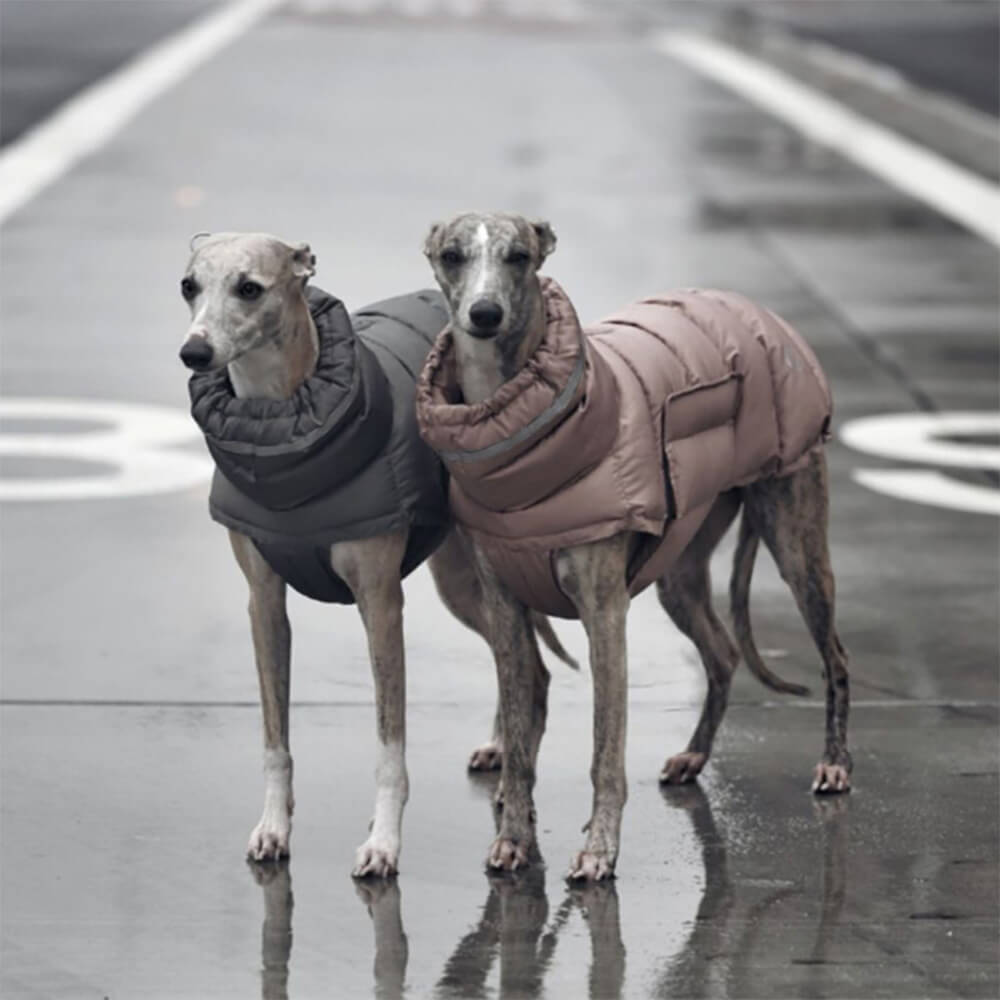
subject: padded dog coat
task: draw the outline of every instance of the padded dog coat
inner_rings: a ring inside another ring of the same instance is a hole
[[[216,463],[209,504],[213,519],[252,538],[267,562],[295,589],[309,597],[328,602],[354,603],[353,594],[330,566],[330,544],[343,540],[365,538],[408,527],[409,541],[402,568],[404,576],[422,562],[444,538],[448,522],[445,470],[433,452],[420,440],[414,413],[415,381],[434,338],[448,321],[441,294],[425,290],[374,304],[349,317],[341,301],[317,288],[306,288],[309,307],[319,335],[319,356],[315,372],[286,400],[236,398],[226,370],[192,375],[189,384],[192,411]]]
[[[645,299],[583,331],[569,298],[553,279],[540,278],[547,323],[544,338],[528,364],[484,402],[465,405],[457,382],[451,330],[444,329],[427,359],[416,390],[420,434],[441,455],[451,475],[450,497],[454,516],[470,530],[504,583],[524,604],[550,615],[579,617],[557,581],[554,556],[560,549],[630,531],[646,536],[628,570],[630,593],[636,594],[660,576],[688,544],[720,492],[766,477],[787,474],[805,462],[807,454],[826,439],[831,413],[831,391],[816,358],[801,337],[776,315],[734,293],[706,290],[671,292]]]

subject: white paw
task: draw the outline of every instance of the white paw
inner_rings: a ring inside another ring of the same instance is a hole
[[[377,837],[373,834],[356,852],[355,865],[351,873],[354,878],[390,878],[398,874],[398,858],[400,846],[397,838]]]
[[[277,860],[290,854],[289,844],[291,825],[288,809],[266,808],[261,820],[251,834],[247,849],[247,857],[255,861]]]

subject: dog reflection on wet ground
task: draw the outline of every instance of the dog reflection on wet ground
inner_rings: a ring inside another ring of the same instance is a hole
[[[261,937],[261,992],[262,1000],[288,1000],[289,963],[292,946],[292,915],[294,904],[288,858],[264,865],[258,865],[248,860],[247,864],[253,878],[263,890],[264,904],[264,915]]]
[[[436,987],[435,996],[441,1000],[484,998],[492,994],[485,981],[499,958],[499,996],[504,997],[542,997],[545,978],[557,948],[559,935],[576,907],[587,921],[591,940],[590,997],[620,997],[625,971],[625,948],[622,941],[617,890],[613,882],[566,888],[565,897],[550,921],[543,871],[537,867],[512,875],[489,875],[490,891],[477,925],[458,942]]]
[[[618,892],[615,882],[565,884],[560,906],[550,913],[543,865],[536,865],[520,873],[487,875],[488,894],[476,924],[456,943],[432,992],[438,1000],[476,1000],[490,996],[526,998],[542,997],[562,932],[577,909],[588,927],[591,951],[588,994],[591,1000],[622,997],[625,983],[626,950],[622,935]],[[651,995],[665,997],[743,996],[754,981],[753,965],[759,938],[777,930],[771,916],[786,898],[805,891],[802,885],[788,880],[760,896],[760,880],[733,877],[725,832],[717,823],[708,797],[698,784],[662,788],[667,807],[688,813],[704,866],[704,889],[688,940],[658,976]],[[814,943],[809,956],[792,961],[804,968],[798,991],[804,996],[821,996],[824,964],[845,902],[850,800],[841,798],[813,802],[821,842],[821,905]],[[288,859],[268,866],[248,866],[263,895],[261,994],[263,1000],[288,1000],[293,901]],[[379,1000],[395,1000],[404,996],[409,946],[402,919],[400,890],[397,880],[357,883],[356,891],[372,922],[374,942],[373,995]],[[487,982],[498,965],[499,991]]]
[[[688,810],[701,851],[705,874],[705,886],[690,936],[659,978],[654,996],[665,998],[754,995],[754,962],[761,937],[781,932],[783,918],[769,919],[784,900],[806,891],[800,883],[788,881],[759,896],[759,880],[738,880],[731,877],[725,834],[718,829],[708,797],[699,785],[660,788],[664,798],[671,807]],[[845,798],[813,800],[813,813],[818,823],[822,848],[821,903],[820,916],[810,958],[791,961],[806,968],[797,989],[800,996],[826,996],[821,984],[831,936],[837,926],[847,893],[847,865],[850,800]]]

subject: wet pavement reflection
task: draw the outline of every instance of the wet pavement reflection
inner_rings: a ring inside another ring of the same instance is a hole
[[[545,866],[513,874],[486,874],[487,896],[473,924],[454,946],[434,986],[432,995],[440,1000],[476,1000],[496,995],[502,998],[538,998],[546,995],[546,980],[562,934],[575,911],[584,919],[589,938],[588,998],[599,1000],[624,997],[627,950],[623,939],[617,882],[586,884],[558,880],[552,888],[559,905],[550,904]],[[717,825],[708,795],[696,785],[660,788],[665,805],[688,816],[704,870],[701,897],[685,944],[657,975],[650,995],[658,998],[740,996],[728,987],[746,981],[762,937],[781,932],[779,919],[772,927],[769,914],[785,899],[801,890],[793,884],[781,884],[750,902],[740,899],[730,877],[726,838]],[[821,850],[815,862],[822,876],[819,915],[809,956],[794,961],[814,970],[799,980],[802,997],[826,997],[822,969],[830,955],[830,937],[838,923],[848,889],[847,868],[851,798],[845,796],[813,800],[813,814],[821,833]],[[261,1000],[290,1000],[289,975],[292,954],[294,901],[290,861],[286,859],[276,863],[247,863],[252,880],[261,888],[263,907],[261,934]],[[398,879],[356,881],[355,892],[372,924],[372,995],[378,1000],[396,1000],[406,994],[409,945],[402,914],[402,890]],[[737,928],[730,927],[730,914],[741,904],[747,909]],[[493,972],[498,983],[495,991],[490,982]]]

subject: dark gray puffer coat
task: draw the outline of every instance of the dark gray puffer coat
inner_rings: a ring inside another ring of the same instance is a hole
[[[217,466],[210,493],[210,515],[217,521],[252,538],[265,559],[287,583],[306,596],[326,602],[354,603],[353,594],[330,566],[329,546],[336,541],[365,538],[408,527],[409,541],[402,569],[405,576],[431,554],[446,534],[448,522],[445,471],[436,456],[419,437],[414,412],[415,382],[432,343],[449,318],[442,298],[437,291],[422,291],[375,303],[349,317],[340,300],[311,286],[305,292],[319,336],[320,352],[316,370],[288,400],[236,398],[226,370],[192,375],[189,386],[193,417],[201,429]]]

